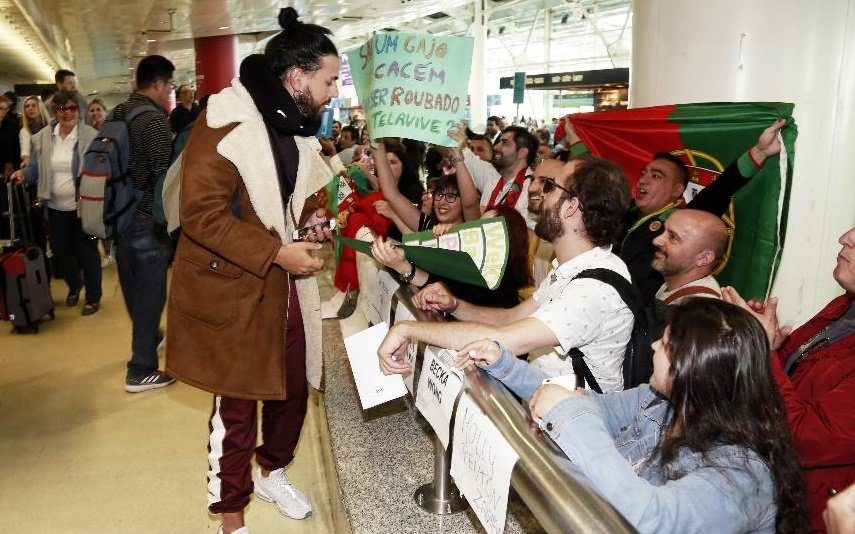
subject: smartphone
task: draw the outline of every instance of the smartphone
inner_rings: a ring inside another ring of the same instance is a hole
[[[305,227],[295,230],[292,237],[294,241],[301,241],[305,239],[307,235],[309,230],[313,226],[308,226],[310,227]],[[336,227],[336,219],[328,219],[320,225],[324,228],[329,228],[332,232]]]

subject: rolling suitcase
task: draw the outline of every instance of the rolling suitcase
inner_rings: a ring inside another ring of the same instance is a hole
[[[18,332],[38,332],[40,319],[48,315],[54,319],[54,306],[45,261],[45,255],[41,248],[34,244],[32,226],[29,211],[31,201],[23,185],[7,184],[9,203],[9,217],[10,239],[3,242],[3,253],[0,257],[0,319],[10,321]],[[22,230],[20,238],[17,229]]]

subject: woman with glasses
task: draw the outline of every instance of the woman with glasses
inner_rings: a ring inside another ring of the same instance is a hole
[[[786,419],[785,407],[771,372],[767,337],[760,323],[744,310],[718,299],[692,298],[673,308],[673,319],[660,340],[654,343],[653,372],[649,383],[625,391],[602,395],[583,389],[570,390],[554,384],[541,385],[542,376],[492,340],[481,340],[459,350],[456,364],[462,368],[476,364],[529,402],[532,419],[568,456],[572,470],[579,473],[640,532],[665,532],[802,533],[808,528],[804,486]]]
[[[91,315],[98,311],[101,297],[101,262],[96,239],[84,233],[77,212],[77,190],[84,153],[98,132],[80,120],[79,95],[73,91],[60,90],[53,96],[52,103],[56,117],[55,121],[32,137],[29,165],[12,175],[12,181],[36,184],[38,197],[46,201],[50,231],[50,244],[69,289],[65,304],[70,307],[77,306],[81,289],[81,268],[86,292],[82,315]]]

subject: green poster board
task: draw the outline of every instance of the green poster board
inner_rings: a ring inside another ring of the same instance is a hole
[[[348,59],[358,97],[366,112],[366,124],[372,139],[384,137],[403,137],[445,146],[456,146],[457,142],[447,136],[447,131],[463,117],[467,103],[467,91],[471,65],[473,39],[468,37],[433,36],[403,33],[379,33],[359,48],[348,52]]]
[[[436,237],[429,231],[404,235],[404,242],[401,246],[407,259],[420,269],[442,277],[494,290],[500,283],[505,272],[509,251],[509,242],[506,223],[503,217],[497,217],[467,222],[452,228],[442,236]],[[335,238],[344,245],[369,255],[371,243],[342,237]]]

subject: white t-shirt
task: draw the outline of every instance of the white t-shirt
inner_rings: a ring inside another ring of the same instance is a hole
[[[697,293],[680,297],[668,304],[678,304],[682,302],[686,299],[695,296],[711,298],[721,298],[721,289],[717,281],[711,274],[706,277],[690,282],[670,291],[666,291],[666,284],[663,284],[657,292],[655,298],[659,300],[664,301],[673,294],[687,287],[705,287],[716,291],[717,295],[713,295],[708,293]]]
[[[581,271],[594,268],[606,268],[619,274],[629,281],[630,275],[624,262],[607,247],[590,250],[554,268],[533,295],[538,307],[531,317],[536,318],[552,330],[560,343],[551,351],[535,359],[530,363],[550,376],[573,375],[572,363],[567,354],[573,347],[581,350],[590,369],[604,393],[623,390],[623,374],[622,367],[626,346],[629,341],[634,321],[634,316],[613,287],[601,281],[586,278],[570,281]]]
[[[78,136],[78,128],[76,124],[71,132],[63,140],[59,133],[60,124],[56,124],[52,135],[53,147],[50,164],[51,182],[51,197],[48,203],[48,207],[61,211],[73,211],[77,209],[75,180],[73,175],[72,168],[75,148]]]

